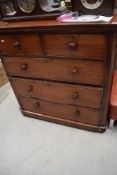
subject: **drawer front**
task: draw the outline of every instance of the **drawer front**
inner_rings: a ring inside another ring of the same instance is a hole
[[[0,53],[3,55],[13,55],[11,56],[16,55],[42,55],[40,43],[40,40],[39,35],[35,34],[29,34],[31,35],[26,34],[18,35],[14,34],[12,35],[4,35],[0,36]]]
[[[31,98],[25,98],[20,96],[19,98],[18,96],[21,105],[23,109],[24,110],[36,113],[41,114],[58,118],[61,118],[69,120],[81,122],[97,125],[99,122],[100,115],[101,115],[99,110],[95,109],[80,107],[72,105],[66,105],[55,103],[50,102],[41,100],[39,100]]]
[[[51,59],[32,59],[22,58],[24,59],[16,58],[4,58],[3,61],[7,71],[10,76],[12,75],[16,76],[29,77],[46,79],[57,80],[71,82],[80,83],[84,83],[98,85],[103,85],[104,81],[105,65],[105,63],[101,62],[86,61],[72,60]]]
[[[16,94],[19,95],[30,97],[33,97],[48,101],[56,102],[61,103],[71,104],[80,106],[96,108],[100,108],[101,106],[103,90],[102,88],[95,88],[87,86],[71,85],[63,83],[57,83],[41,81],[31,80],[24,79],[20,79],[10,78],[11,82]]]
[[[51,35],[44,35],[44,39],[45,45],[46,54],[50,56],[64,56],[73,58],[76,57],[81,57],[97,59],[105,59],[106,57],[107,43],[107,39],[105,35],[99,34],[85,34],[69,35],[65,34],[67,35],[58,34],[54,35],[50,34]]]

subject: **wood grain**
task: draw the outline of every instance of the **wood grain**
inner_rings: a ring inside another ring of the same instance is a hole
[[[23,110],[30,111],[37,113],[46,115],[51,116],[53,116],[57,118],[61,118],[79,122],[89,123],[92,124],[97,125],[99,121],[100,111],[96,109],[86,108],[75,106],[69,105],[65,105],[57,103],[48,102],[48,101],[39,100],[31,98],[26,98],[19,96],[18,98],[21,104]]]
[[[61,103],[62,104],[69,104],[87,107],[98,108],[98,109],[101,107],[103,91],[103,88],[98,88],[87,86],[75,85],[71,85],[67,83],[60,83],[41,81],[24,79],[12,78],[10,78],[11,83],[16,95],[19,95],[27,97],[32,97],[48,101]]]
[[[106,35],[98,34],[79,34],[75,35],[75,34],[70,35],[60,34],[52,34],[48,35],[44,35],[45,49],[47,55],[52,56],[66,56],[67,58],[70,57],[72,58],[77,57],[77,58],[82,57],[94,59],[106,59],[106,58],[107,40]],[[72,47],[70,47],[70,43],[72,43]],[[73,44],[75,45],[76,43],[76,47],[74,46],[73,48]]]
[[[13,58],[11,58],[5,57],[3,61],[4,64],[7,70],[9,76],[29,77],[36,78],[46,79],[51,80],[62,81],[78,83],[83,83],[87,84],[100,85],[102,86],[104,82],[105,64],[104,62],[85,61],[75,60],[53,59],[39,58],[35,59],[37,58],[30,59],[26,57],[24,57],[21,59],[17,58],[19,57]],[[26,66],[26,69],[23,68],[23,66]]]
[[[20,56],[25,55],[36,55],[34,56],[39,55],[37,56],[42,55],[42,53],[40,43],[40,38],[38,34],[18,34],[20,35],[16,34],[12,34],[14,35],[0,35],[0,53],[3,55],[9,55],[13,56],[16,55]]]

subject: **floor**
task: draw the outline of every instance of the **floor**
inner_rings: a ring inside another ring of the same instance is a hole
[[[0,175],[117,175],[117,127],[114,127],[113,130],[107,130],[104,134],[94,133],[86,131],[59,125],[25,117],[23,117],[18,108],[19,108],[16,99],[11,89],[9,94],[0,105]]]

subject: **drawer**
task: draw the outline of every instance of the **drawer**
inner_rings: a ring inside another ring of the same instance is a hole
[[[0,53],[3,55],[13,55],[11,56],[16,55],[42,55],[40,43],[40,40],[39,35],[35,34],[20,34],[18,35],[14,34],[12,35],[1,35],[0,38]]]
[[[57,83],[41,81],[24,79],[10,78],[13,88],[16,94],[19,95],[30,97],[33,97],[48,101],[63,103],[68,104],[76,105],[80,106],[96,108],[100,108],[101,106],[103,90],[102,88],[96,88],[87,86],[73,85],[62,83]]]
[[[65,119],[74,121],[87,123],[97,125],[99,123],[99,119],[101,114],[100,115],[100,110],[96,109],[95,109],[80,107],[72,105],[68,105],[56,103],[54,103],[42,100],[39,100],[31,98],[25,98],[20,96],[18,98],[23,110],[32,112],[36,113],[53,117]]]
[[[82,83],[98,85],[103,85],[104,81],[105,65],[105,63],[104,62],[84,61],[77,60],[57,59],[42,59],[40,58],[36,59],[21,58],[23,59],[17,58],[5,58],[4,57],[3,62],[10,77],[11,76],[30,77],[37,78],[61,81],[71,82],[78,83]]]
[[[107,43],[107,39],[105,35],[101,34],[76,34],[71,35],[63,34],[52,34],[48,35],[44,35],[44,38],[46,55],[53,56],[64,56],[72,58],[76,57],[78,58],[80,57],[96,59],[105,59],[106,57]]]

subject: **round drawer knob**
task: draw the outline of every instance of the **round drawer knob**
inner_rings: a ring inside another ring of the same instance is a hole
[[[20,66],[22,70],[27,70],[28,66],[27,64],[23,64]]]
[[[79,97],[79,93],[75,92],[74,92],[72,96],[73,99],[78,99]]]
[[[26,90],[27,92],[31,92],[33,90],[33,86],[31,85],[29,86],[28,86]]]
[[[74,50],[76,50],[78,46],[79,45],[75,42],[70,42],[68,45],[69,49]]]
[[[75,67],[73,69],[72,67],[72,72],[73,74],[77,74],[79,72],[79,68]]]
[[[13,43],[13,46],[18,49],[21,47],[21,43],[18,41],[17,41]]]
[[[37,101],[34,105],[35,109],[38,109],[40,107],[40,103],[38,102]]]
[[[80,111],[78,110],[75,111],[75,116],[80,117]]]

